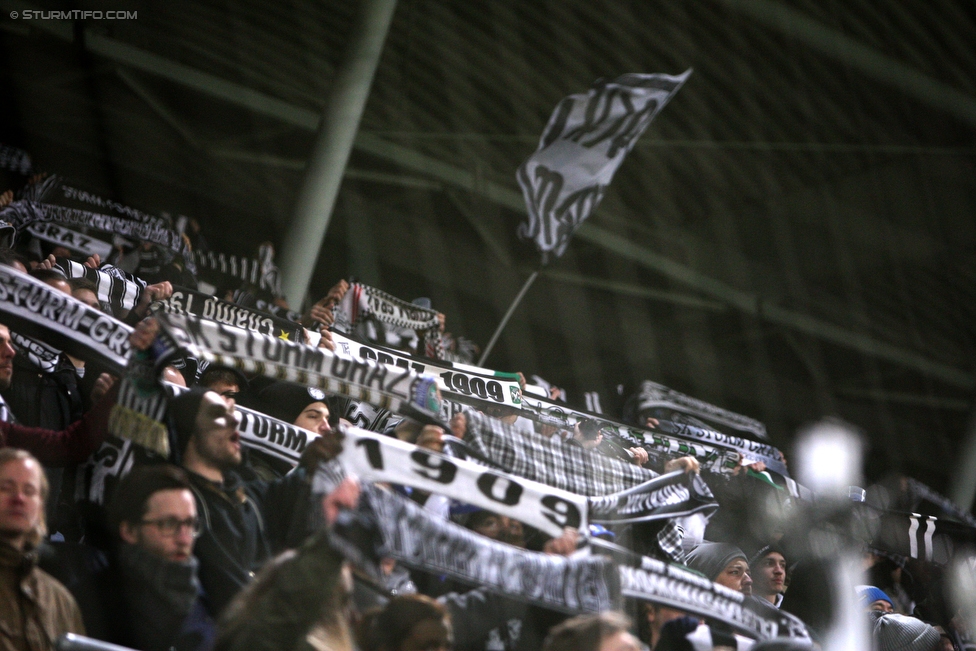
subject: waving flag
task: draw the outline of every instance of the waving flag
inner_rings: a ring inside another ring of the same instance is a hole
[[[690,75],[689,70],[678,76],[655,74],[626,74],[611,82],[600,80],[587,93],[572,95],[562,100],[556,108],[541,138],[538,150],[520,166],[516,178],[524,194],[529,220],[519,226],[518,235],[524,239],[532,239],[543,256],[543,264],[561,256],[574,232],[598,205],[614,174],[639,137]]]

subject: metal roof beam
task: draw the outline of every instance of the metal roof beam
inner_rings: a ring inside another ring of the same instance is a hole
[[[923,103],[956,116],[971,126],[976,126],[976,98],[923,74],[916,69],[893,58],[886,56],[863,44],[806,16],[799,11],[769,0],[722,0],[723,4],[774,30],[854,69],[877,81],[897,89]]]

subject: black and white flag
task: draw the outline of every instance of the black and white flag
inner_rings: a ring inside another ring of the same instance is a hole
[[[599,80],[588,92],[569,96],[561,101],[552,115],[541,138],[538,150],[519,167],[517,178],[526,202],[528,222],[520,225],[518,233],[522,239],[531,239],[542,254],[544,264],[563,254],[573,233],[598,205],[620,164],[653,119],[683,84],[690,74],[690,70],[678,76],[658,74],[626,74],[613,81]]]

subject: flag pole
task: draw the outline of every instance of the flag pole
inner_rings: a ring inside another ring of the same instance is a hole
[[[527,291],[539,274],[540,270],[539,268],[530,275],[513,301],[490,340],[476,365],[483,366],[487,358],[494,346],[504,328]]]

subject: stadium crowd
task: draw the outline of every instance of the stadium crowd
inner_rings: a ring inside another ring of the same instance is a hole
[[[115,205],[81,209],[60,177],[32,177],[0,198],[3,236],[0,311],[0,568],[0,649],[49,650],[66,632],[146,651],[260,649],[464,650],[785,649],[821,648],[837,618],[832,556],[847,549],[862,558],[865,580],[847,597],[877,649],[945,650],[973,648],[965,608],[948,597],[949,568],[963,554],[973,523],[908,478],[896,477],[863,490],[848,506],[825,516],[789,476],[784,457],[757,436],[757,455],[744,453],[744,437],[677,405],[654,400],[655,383],[636,388],[619,415],[573,410],[563,391],[536,378],[474,370],[472,342],[448,334],[448,320],[424,298],[408,303],[343,279],[304,312],[292,311],[280,292],[271,244],[260,245],[253,259],[221,255],[196,221],[162,222]],[[280,340],[339,359],[358,343],[359,360],[374,355],[357,380],[355,366],[325,391],[305,366],[294,376],[256,364],[235,363],[231,353],[173,344],[173,313],[255,332],[267,361],[271,341]],[[567,490],[553,479],[561,467],[590,499],[666,477],[686,488],[678,501],[639,507],[640,516],[573,521],[567,503],[541,501],[559,531],[519,519],[518,499],[536,484]],[[85,352],[101,342],[93,325],[88,348],[65,334],[57,294],[74,298],[126,335],[124,368]],[[597,607],[565,596],[575,590],[592,596],[613,583],[579,578],[624,566],[675,579],[674,589],[620,591]],[[351,448],[362,448],[378,470],[397,444],[414,460],[427,484],[359,479],[343,461]],[[417,373],[399,406],[394,404],[382,358],[406,374],[424,361],[464,377],[464,392],[451,376],[435,390],[427,374]],[[306,436],[293,457],[246,434],[247,422],[283,423]],[[919,552],[910,513],[935,515],[953,549]],[[44,205],[155,228],[148,239],[79,222]],[[532,575],[476,581],[473,577],[531,571],[529,562],[564,581],[559,599],[531,590]],[[494,470],[478,476],[478,487],[503,507],[486,509],[457,483],[465,463]],[[578,416],[560,422],[516,409],[519,393]],[[455,558],[440,565],[401,549],[440,541]],[[688,432],[711,432],[714,446],[677,445]],[[839,542],[826,553],[811,542],[813,530],[831,532]],[[715,598],[698,605],[681,587],[693,586]],[[384,318],[380,305],[403,310],[402,322]],[[866,535],[859,529],[866,519],[878,525]],[[157,233],[178,233],[167,245]]]

